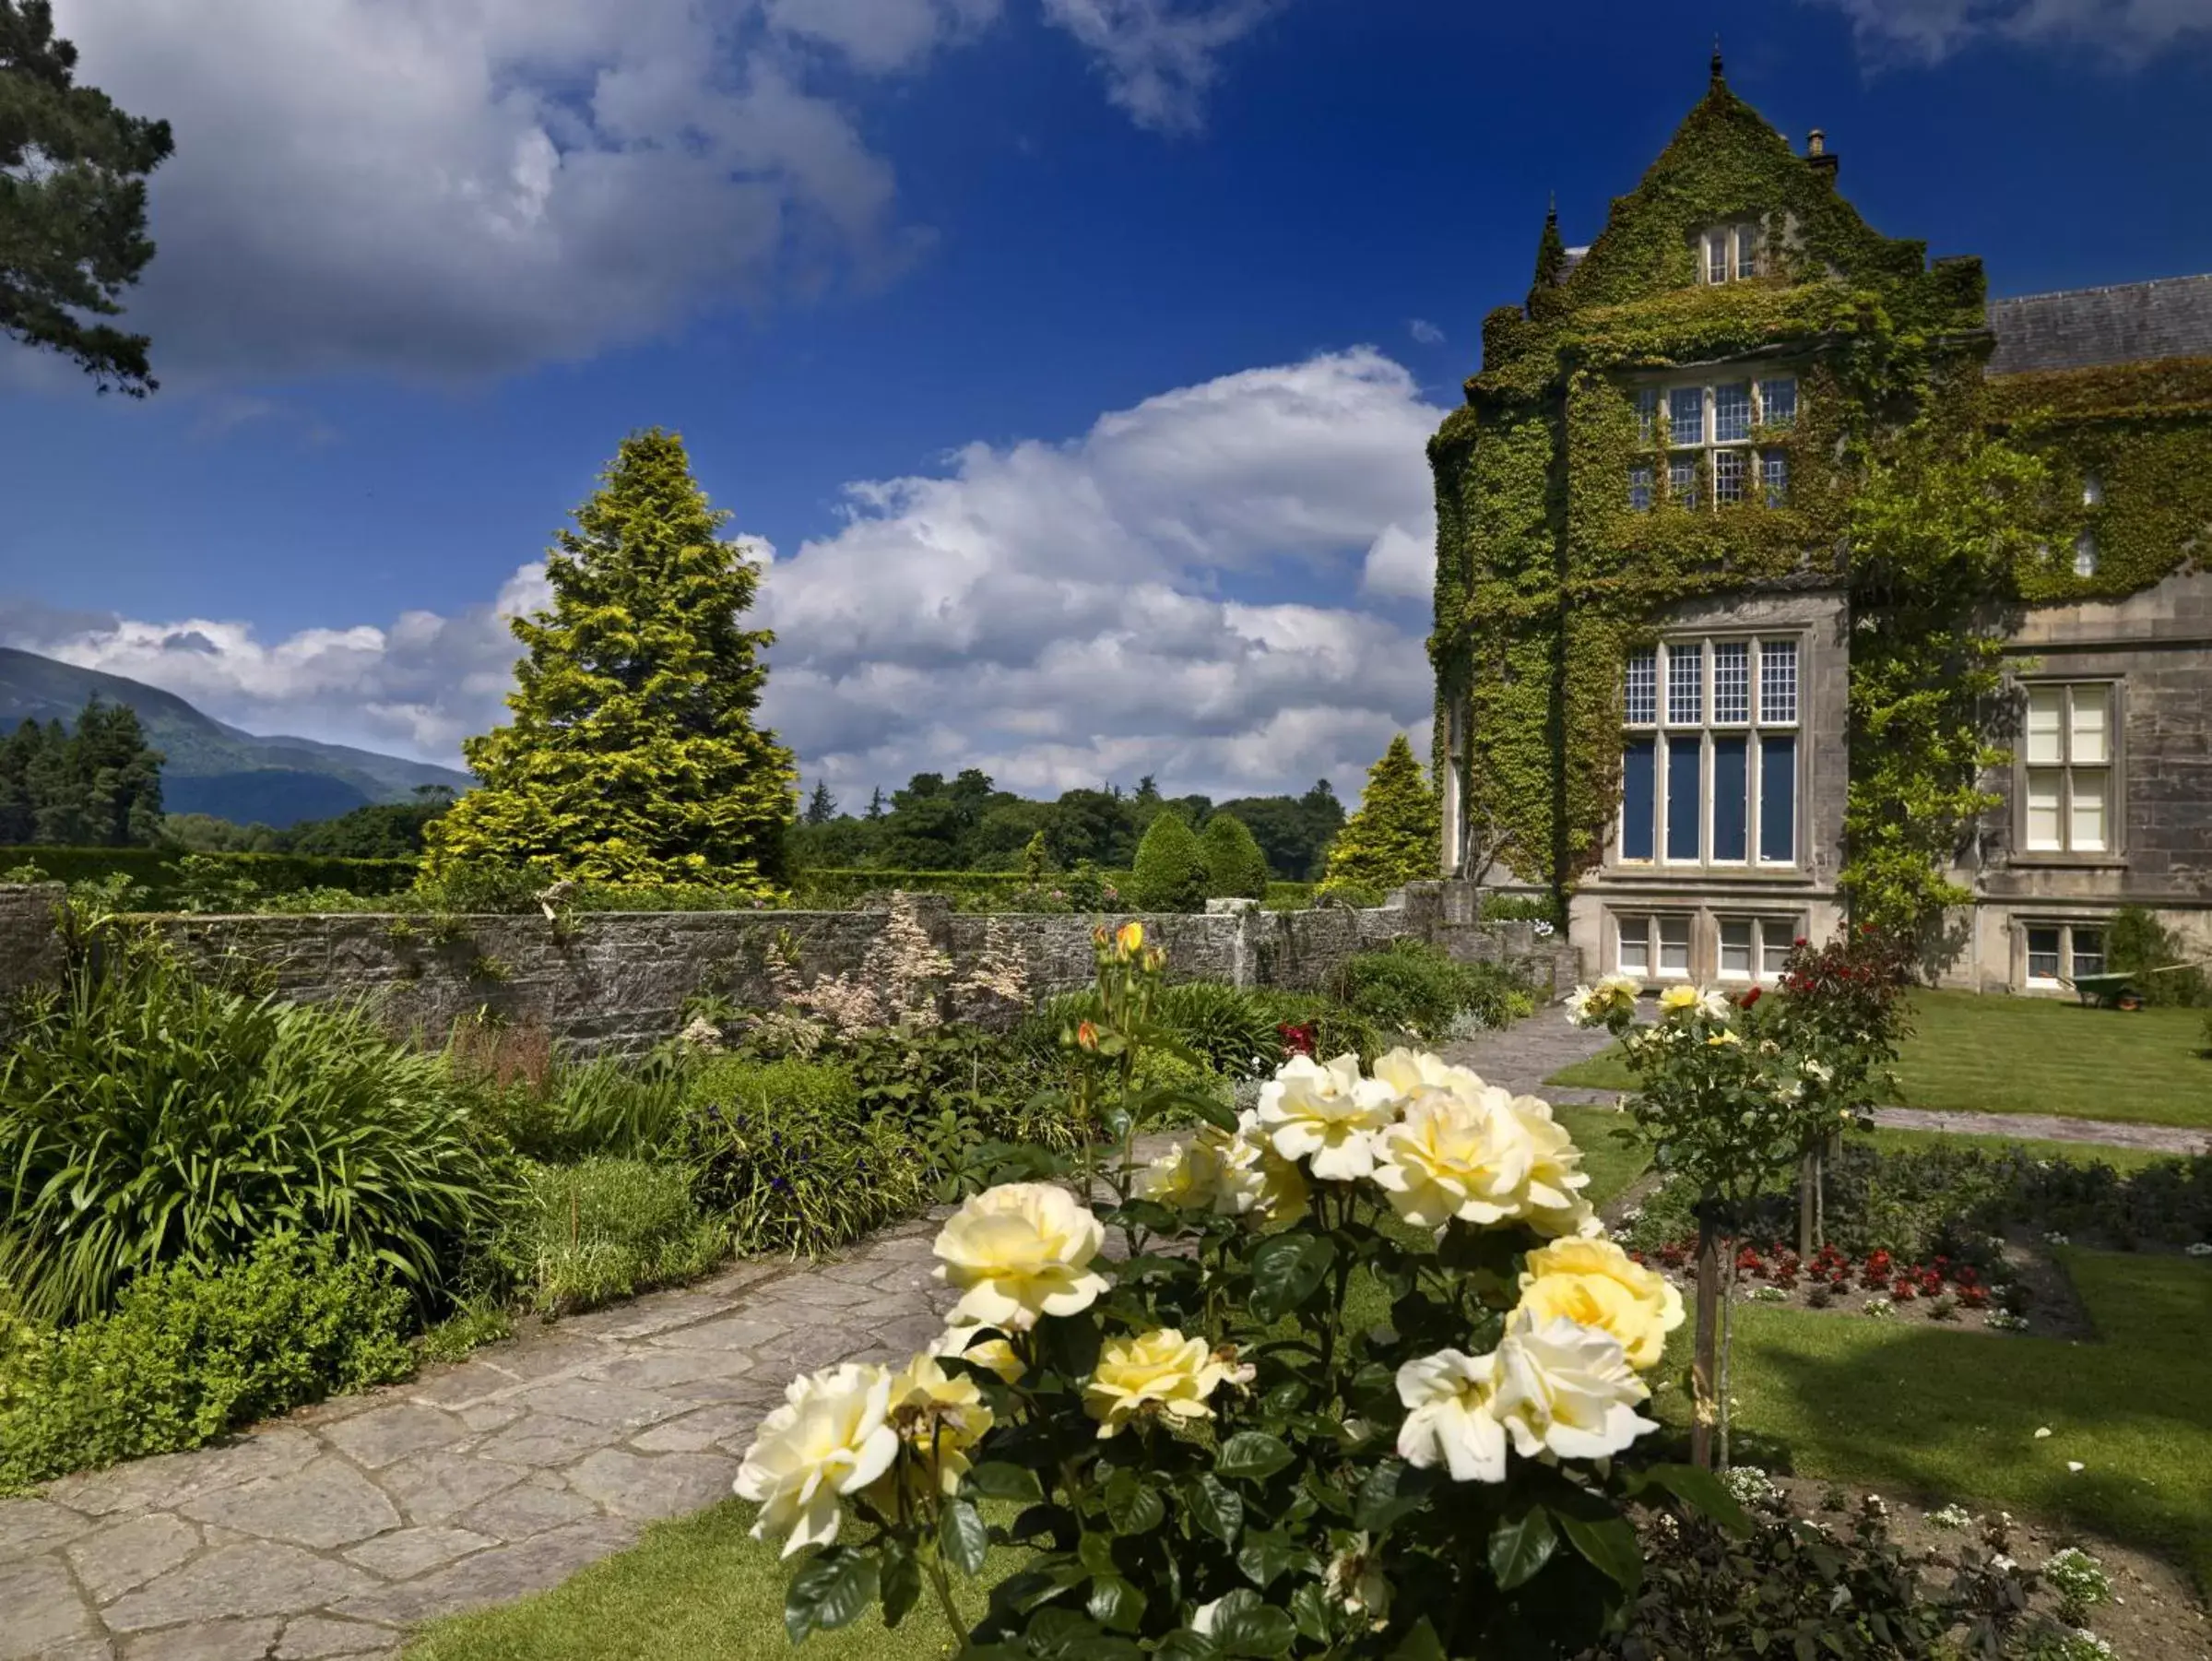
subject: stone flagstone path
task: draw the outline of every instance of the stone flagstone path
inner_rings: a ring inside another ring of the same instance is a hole
[[[744,1263],[698,1285],[526,1331],[459,1364],[432,1367],[412,1382],[305,1408],[213,1448],[154,1458],[53,1483],[41,1497],[0,1501],[0,1657],[77,1661],[298,1661],[394,1656],[411,1623],[540,1590],[631,1543],[645,1521],[690,1513],[725,1498],[755,1426],[796,1372],[847,1359],[903,1359],[936,1337],[951,1299],[930,1275],[934,1219],[900,1226],[822,1264]]]
[[[702,1283],[524,1332],[458,1364],[432,1367],[412,1382],[308,1407],[215,1446],[60,1480],[36,1498],[0,1501],[0,1661],[362,1661],[396,1655],[413,1623],[538,1591],[632,1543],[645,1521],[691,1513],[726,1498],[752,1430],[795,1373],[847,1359],[902,1359],[937,1336],[952,1298],[930,1275],[935,1217],[902,1224],[823,1263],[741,1263]],[[1545,1088],[1546,1076],[1604,1048],[1609,1037],[1573,1026],[1555,1005],[1508,1029],[1446,1048],[1490,1082],[1558,1101],[1617,1105],[1616,1092]],[[2203,1135],[2164,1127],[1887,1109],[1880,1122],[2190,1150]]]

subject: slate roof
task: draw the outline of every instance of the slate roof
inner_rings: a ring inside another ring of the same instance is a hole
[[[1997,342],[1987,370],[1993,374],[2073,369],[2174,357],[2212,357],[2212,274],[1991,301],[1985,315]]]

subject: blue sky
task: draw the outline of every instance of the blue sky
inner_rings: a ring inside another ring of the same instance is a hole
[[[15,490],[0,548],[0,638],[173,687],[225,718],[444,760],[497,715],[512,650],[498,615],[536,593],[530,564],[628,428],[678,426],[712,495],[774,551],[763,611],[780,632],[769,710],[814,775],[849,794],[922,767],[982,764],[1023,789],[1158,774],[1170,787],[1228,792],[1356,779],[1393,730],[1425,725],[1427,504],[1420,443],[1475,365],[1481,314],[1522,293],[1548,191],[1570,242],[1587,242],[1701,91],[1712,33],[1723,36],[1731,83],[1794,139],[1823,126],[1849,194],[1879,229],[1985,258],[1995,294],[2212,270],[2200,113],[2212,81],[2212,6],[2200,0],[1747,0],[1496,7],[1384,0],[488,0],[424,8],[391,0],[60,0],[86,78],[177,127],[178,154],[153,186],[159,257],[132,306],[166,385],[147,405],[99,398],[59,366],[11,353],[0,416]]]

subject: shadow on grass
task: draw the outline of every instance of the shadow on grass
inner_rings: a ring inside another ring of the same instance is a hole
[[[1754,1460],[1762,1445],[1796,1474],[1851,1480],[1934,1501],[1958,1501],[2032,1513],[2166,1556],[2188,1568],[2202,1590],[2212,1590],[2212,1394],[2204,1386],[2212,1335],[2212,1273],[2190,1261],[2075,1251],[2064,1255],[2104,1339],[2076,1342],[1754,1307],[1739,1310],[1733,1386],[1741,1460]]]

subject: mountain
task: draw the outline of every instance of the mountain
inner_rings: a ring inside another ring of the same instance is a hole
[[[302,738],[254,735],[209,718],[176,694],[120,676],[81,668],[21,650],[0,647],[0,734],[29,719],[74,721],[91,695],[133,707],[165,760],[162,772],[164,807],[171,813],[205,813],[241,824],[258,822],[281,829],[306,820],[331,817],[368,803],[406,801],[419,785],[434,784],[467,791],[474,780],[456,770]]]

